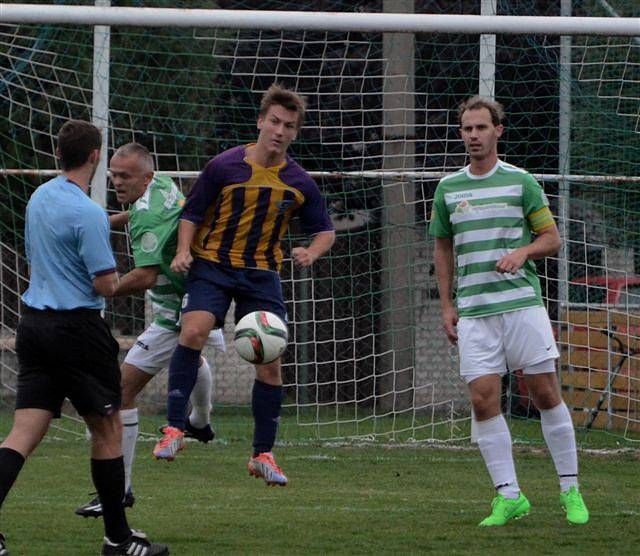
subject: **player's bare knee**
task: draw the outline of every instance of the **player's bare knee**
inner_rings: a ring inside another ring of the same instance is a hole
[[[471,401],[475,416],[478,421],[483,421],[497,416],[500,412],[500,408],[499,403],[495,403],[495,400],[491,397],[484,397],[477,394],[471,396]]]
[[[551,409],[563,402],[560,394],[557,389],[549,385],[546,385],[537,389],[532,395],[535,406],[540,410],[546,410]]]
[[[256,378],[262,382],[273,385],[281,385],[282,383],[281,368],[280,361],[279,359],[266,365],[256,365]]]
[[[500,382],[499,375],[487,376],[481,377],[469,383],[470,400],[477,420],[482,421],[497,416],[500,412]]]
[[[90,428],[92,441],[93,444],[108,446],[120,442],[122,429],[121,427],[111,426]]]
[[[95,414],[95,413],[85,416],[85,420],[91,433],[92,445],[98,445],[109,446],[115,443],[119,445],[121,440],[122,432],[122,424],[118,412],[107,416]]]
[[[186,325],[184,323],[180,333],[179,344],[192,349],[201,350],[204,346],[210,332],[209,328],[199,323],[194,323]]]
[[[180,336],[179,337],[179,344],[192,349],[201,350],[204,346],[211,331],[215,326],[216,322],[214,315],[206,311],[192,311],[182,315]]]
[[[494,396],[484,394],[483,392],[473,392],[471,395],[471,405],[478,421],[484,421],[493,417],[494,417],[500,413],[500,402],[495,400]]]
[[[540,410],[544,410],[551,409],[562,403],[562,399],[558,382],[556,375],[552,372],[529,375],[525,375],[527,387],[533,400],[535,406]]]
[[[474,411],[477,416],[478,411],[482,411],[486,405],[486,399],[481,393],[477,392],[471,392],[470,397],[470,401]]]

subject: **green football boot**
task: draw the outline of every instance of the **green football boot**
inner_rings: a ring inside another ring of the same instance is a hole
[[[502,526],[512,519],[518,519],[528,514],[531,506],[527,498],[521,492],[518,499],[506,499],[501,495],[497,495],[492,501],[492,513],[478,524],[482,527]]]
[[[565,493],[560,493],[560,502],[566,513],[567,521],[572,524],[586,524],[589,519],[589,512],[583,500],[582,496],[576,487],[572,487]]]

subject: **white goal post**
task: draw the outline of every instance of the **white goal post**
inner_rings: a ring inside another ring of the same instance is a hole
[[[640,21],[634,18],[502,16],[376,13],[358,13],[294,11],[193,9],[44,5],[40,4],[2,4],[0,8],[0,22],[17,24],[24,23],[141,26],[177,27],[199,27],[228,29],[303,30],[358,32],[388,32],[407,33],[430,32],[464,34],[516,34],[573,35],[640,36]]]
[[[141,7],[77,6],[42,4],[0,4],[0,23],[15,24],[71,24],[95,26],[184,27],[197,28],[284,30],[408,33],[431,32],[454,34],[522,34],[630,36],[640,40],[640,19],[628,17],[555,17],[394,13],[363,13],[250,10],[148,8]],[[396,172],[392,170],[377,174],[392,178],[438,178],[446,175],[433,172]],[[315,176],[341,177],[346,176],[373,177],[374,172],[315,172]],[[586,176],[589,181],[637,181],[638,176]],[[170,172],[171,177],[194,178],[197,172]],[[32,170],[8,169],[0,168],[1,173],[28,173]],[[563,174],[561,179],[572,181],[586,177]],[[536,178],[555,180],[561,176],[543,175]]]

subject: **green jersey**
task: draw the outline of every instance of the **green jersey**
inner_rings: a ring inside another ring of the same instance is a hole
[[[492,170],[483,176],[472,175],[467,167],[442,179],[435,192],[429,233],[437,237],[452,238],[455,252],[457,281],[456,303],[460,317],[478,317],[502,313],[529,307],[543,305],[540,285],[534,263],[529,259],[516,274],[498,273],[495,266],[501,258],[519,247],[530,244],[533,234],[553,224],[547,198],[538,182],[528,172],[499,160]]]
[[[160,272],[155,286],[148,291],[155,317],[154,322],[161,327],[171,330],[177,330],[182,298],[185,292],[185,283],[184,276],[170,271],[170,264],[176,253],[178,224],[185,198],[170,178],[156,175],[148,187],[144,195],[131,206],[129,213],[129,231],[135,267],[159,266]]]

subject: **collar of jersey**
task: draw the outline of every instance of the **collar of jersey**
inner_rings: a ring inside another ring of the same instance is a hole
[[[492,169],[486,173],[482,175],[475,175],[470,172],[470,165],[465,168],[465,172],[468,178],[475,180],[480,180],[488,178],[492,176],[497,170],[501,164],[501,161],[498,159]]]
[[[277,172],[286,166],[287,162],[287,155],[285,154],[284,160],[280,164],[273,166],[265,167],[258,164],[249,160],[246,155],[246,149],[251,146],[255,146],[255,143],[251,143],[244,146],[245,154],[243,158],[244,162],[255,168],[257,168],[266,171],[273,172]]]
[[[72,180],[71,180],[66,176],[62,176],[66,182],[78,188],[82,191],[84,191],[82,187],[77,183]]]

